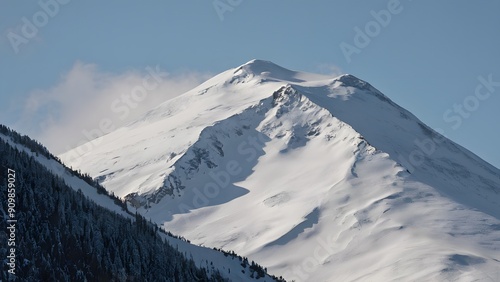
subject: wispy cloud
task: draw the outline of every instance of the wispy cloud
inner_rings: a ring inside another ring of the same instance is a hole
[[[23,115],[15,127],[39,140],[57,154],[90,140],[84,133],[100,128],[100,124],[103,120],[111,121],[113,127],[119,127],[137,118],[146,111],[163,102],[177,96],[194,87],[210,77],[209,73],[187,72],[175,74],[168,74],[157,66],[149,67],[142,70],[133,70],[117,74],[101,71],[97,65],[76,62],[70,71],[64,74],[56,85],[47,89],[34,89],[23,103]],[[127,111],[118,112],[113,110],[113,104],[115,108],[128,107]]]
[[[333,76],[331,77],[338,76],[344,74],[344,73],[341,68],[333,64],[324,63],[316,66],[317,72],[328,75]]]

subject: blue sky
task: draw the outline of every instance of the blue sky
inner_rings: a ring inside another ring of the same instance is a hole
[[[497,148],[500,95],[500,1],[410,1],[260,1],[238,0],[192,1],[81,1],[72,0],[10,1],[2,0],[0,4],[0,122],[37,138],[58,153],[77,145],[83,130],[93,128],[109,109],[108,105],[125,89],[134,85],[148,74],[146,67],[157,67],[169,74],[158,88],[135,111],[132,118],[161,101],[179,94],[214,74],[242,64],[254,58],[269,60],[290,69],[326,73],[351,73],[367,81],[432,127],[440,129],[450,138],[500,168],[500,152]],[[112,117],[120,124],[128,121]],[[485,81],[490,80],[489,86],[483,86]],[[32,23],[36,30],[30,29]]]

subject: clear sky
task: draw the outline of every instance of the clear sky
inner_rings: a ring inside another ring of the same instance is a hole
[[[63,0],[14,1],[0,0],[0,122],[39,139],[57,154],[74,146],[83,138],[82,131],[99,127],[99,121],[108,116],[118,127],[161,101],[179,94],[214,74],[242,64],[254,58],[269,60],[290,69],[330,74],[349,73],[367,81],[432,127],[439,128],[450,138],[500,168],[500,152],[497,148],[500,135],[500,1],[445,0],[441,1],[382,0],[372,1],[252,1],[248,0],[164,1],[90,1]],[[151,73],[147,69],[161,69],[161,83],[124,120],[109,112],[109,105]]]

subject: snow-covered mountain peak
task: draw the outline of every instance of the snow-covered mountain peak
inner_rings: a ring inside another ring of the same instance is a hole
[[[329,76],[293,71],[280,66],[270,61],[260,60],[254,59],[234,69],[233,73],[234,77],[230,82],[236,82],[247,81],[254,79],[259,82],[278,81],[285,82],[298,83],[308,81],[313,81],[329,79]]]
[[[273,78],[281,80],[290,80],[288,81],[297,80],[295,77],[298,73],[284,68],[273,63],[269,61],[259,60],[252,60],[248,62],[237,68],[234,72],[235,75],[239,75],[244,74],[254,76],[259,76],[262,78]]]
[[[360,79],[353,75],[349,74],[343,74],[336,78],[335,80],[341,82],[342,86],[346,86],[355,87],[362,90],[369,90],[373,89],[370,84]]]
[[[478,269],[491,269],[499,261],[500,243],[493,243],[486,248],[482,242],[500,242],[500,171],[431,129],[368,83],[348,73],[335,78],[289,70],[267,61],[253,60],[245,64],[221,73],[192,90],[153,109],[135,123],[102,137],[99,146],[80,156],[80,163],[72,162],[71,156],[78,152],[78,148],[60,156],[70,165],[98,178],[105,187],[119,196],[129,198],[142,214],[197,243],[234,250],[256,259],[276,273],[298,281],[330,281],[332,269],[336,269],[337,280],[350,281],[370,276],[371,280],[388,281],[397,272],[397,280],[470,280],[460,273],[480,274]],[[474,271],[463,265],[449,267],[457,257],[485,261]],[[298,266],[302,273],[286,273]],[[303,265],[307,262],[312,272],[304,271]],[[317,252],[318,244],[325,247]],[[424,269],[422,274],[412,275]]]
[[[270,61],[258,59],[253,59],[243,64],[237,68],[237,70],[242,69],[255,73],[269,72],[277,70],[286,71],[290,71]]]
[[[277,102],[287,99],[291,96],[301,95],[297,92],[297,90],[293,88],[290,84],[286,84],[279,89],[273,93],[273,99],[276,103]]]

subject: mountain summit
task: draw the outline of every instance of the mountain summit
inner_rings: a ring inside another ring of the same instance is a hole
[[[154,108],[133,123],[72,150],[60,156],[67,164],[93,176],[109,191],[129,201],[142,215],[195,243],[236,251],[267,267],[272,274],[299,281],[402,281],[427,280],[446,281],[495,280],[500,272],[500,171],[467,150],[434,131],[368,83],[351,75],[332,77],[288,70],[269,61],[253,60],[241,66],[223,72],[190,91]]]
[[[253,76],[258,76],[262,79],[268,79],[278,81],[301,82],[308,80],[312,80],[312,78],[321,79],[325,79],[329,77],[320,75],[316,75],[293,71],[287,69],[273,63],[269,61],[259,60],[252,60],[247,63],[239,67],[234,70],[234,74],[238,76],[243,74]]]

